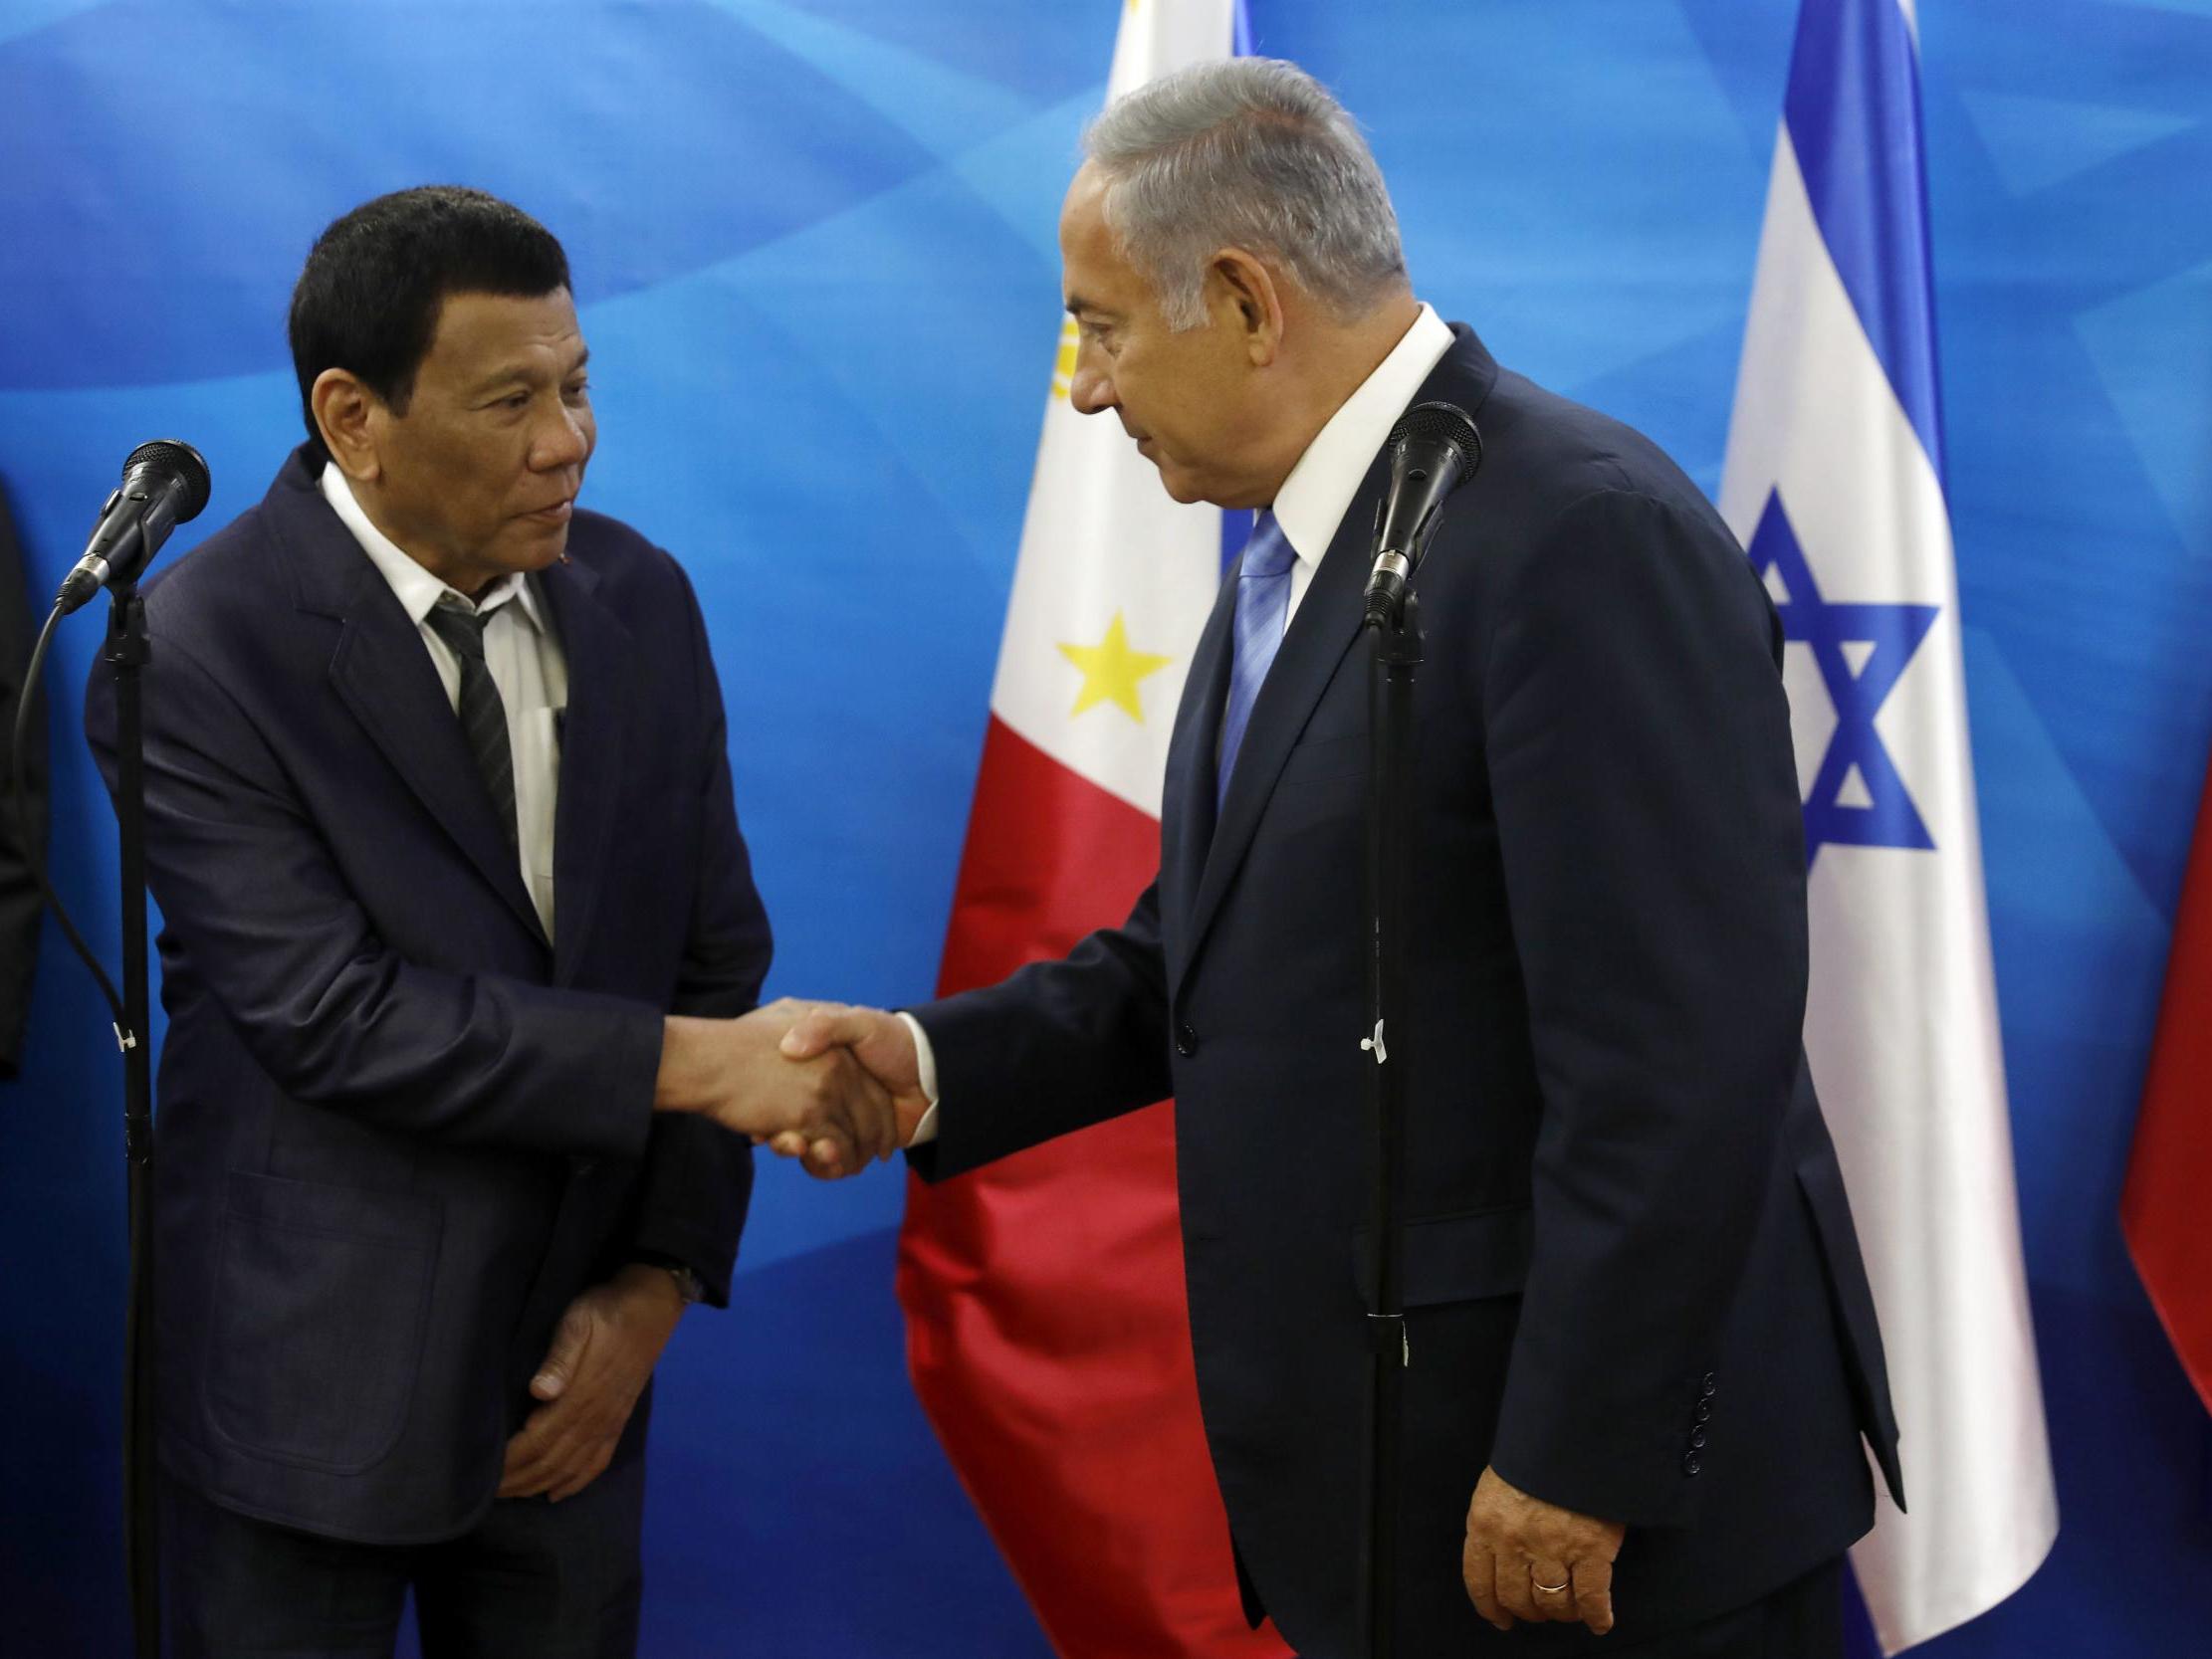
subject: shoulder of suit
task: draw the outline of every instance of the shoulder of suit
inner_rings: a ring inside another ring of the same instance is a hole
[[[1549,390],[1517,374],[1501,371],[1479,424],[1485,449],[1478,489],[1469,498],[1470,513],[1460,515],[1460,528],[1478,531],[1484,515],[1509,519],[1517,539],[1540,539],[1569,518],[1580,519],[1639,501],[1679,518],[1702,532],[1727,534],[1709,501],[1656,442],[1625,422]]]
[[[634,593],[647,598],[688,588],[688,576],[674,556],[623,520],[579,507],[571,520],[567,548],[570,557],[589,568],[600,580],[602,595]]]
[[[294,593],[268,525],[266,504],[256,504],[176,558],[164,560],[142,584],[149,620],[156,632],[207,631],[225,619],[262,615],[274,609],[292,610]]]
[[[261,500],[179,555],[164,554],[143,586],[151,616],[192,604],[221,606],[238,605],[255,610],[270,601],[290,606],[297,594],[282,542],[312,526],[338,537],[349,535],[317,487],[322,464],[308,446],[300,446],[285,459]]]

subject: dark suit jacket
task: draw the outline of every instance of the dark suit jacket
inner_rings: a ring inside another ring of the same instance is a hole
[[[42,905],[30,858],[43,858],[47,829],[47,776],[44,697],[40,695],[29,726],[24,764],[28,824],[20,823],[9,796],[13,730],[37,626],[32,611],[25,569],[4,496],[0,496],[0,1079],[13,1078],[20,1067],[36,962]],[[28,850],[22,837],[26,828],[32,840]]]
[[[424,645],[387,584],[316,489],[317,464],[300,451],[261,503],[148,585],[145,693],[149,883],[162,912],[163,998],[170,1020],[158,1081],[156,1215],[162,1454],[168,1467],[227,1507],[332,1536],[390,1544],[462,1533],[492,1501],[507,1439],[528,1408],[527,1383],[567,1301],[637,1252],[680,1259],[723,1299],[750,1190],[751,1147],[702,1119],[651,1114],[664,1012],[735,1014],[754,1005],[771,947],[734,812],[720,694],[696,602],[678,565],[621,523],[583,512],[571,523],[570,559],[538,577],[570,672],[556,826],[556,937],[548,942]],[[87,726],[112,788],[112,695],[96,668]],[[642,1449],[643,1404],[620,1456]]]
[[[1872,1521],[1863,1433],[1897,1479],[1881,1350],[1844,1191],[1800,1048],[1807,965],[1803,845],[1775,614],[1728,529],[1668,460],[1640,435],[1500,369],[1465,327],[1421,391],[1472,412],[1487,449],[1417,577],[1428,653],[1418,684],[1410,1006],[1393,1018],[1394,1062],[1410,1064],[1405,1277],[1411,1308],[1402,1585],[1406,1653],[1574,1648],[1596,1639],[1576,1626],[1493,1632],[1471,1612],[1458,1572],[1465,1505],[1485,1463],[1538,1497],[1629,1525],[1618,1570],[1618,1646],[1743,1603],[1843,1551]],[[1364,1652],[1358,1609],[1367,1348],[1362,1267],[1369,1181],[1363,1107],[1362,881],[1369,655],[1360,630],[1368,537],[1388,468],[1379,456],[1293,619],[1255,707],[1217,826],[1214,758],[1228,670],[1233,573],[1196,652],[1167,764],[1160,875],[1126,923],[1000,984],[916,1010],[935,1047],[944,1104],[939,1141],[914,1161],[938,1179],[1171,1093],[1175,1098],[1189,1303],[1202,1409],[1239,1560],[1285,1637],[1309,1659]]]

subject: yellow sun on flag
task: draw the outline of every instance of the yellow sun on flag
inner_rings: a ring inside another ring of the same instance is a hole
[[[1052,392],[1055,397],[1066,399],[1070,394],[1078,353],[1078,338],[1077,325],[1073,316],[1064,318],[1057,349],[1052,380]]]
[[[1103,702],[1111,702],[1141,724],[1144,718],[1139,692],[1139,682],[1173,662],[1173,658],[1134,651],[1127,642],[1123,614],[1117,611],[1102,641],[1096,647],[1059,643],[1057,650],[1083,674],[1083,681],[1071,712],[1072,718]]]

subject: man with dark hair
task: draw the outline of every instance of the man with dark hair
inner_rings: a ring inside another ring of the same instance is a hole
[[[343,216],[324,231],[296,286],[289,316],[289,334],[309,441],[327,456],[315,403],[315,386],[328,369],[342,368],[400,415],[407,410],[415,376],[432,346],[442,296],[459,292],[533,298],[570,289],[564,249],[544,227],[521,210],[481,192],[457,187],[428,186],[380,197]]]
[[[427,1654],[629,1655],[635,1648],[647,1385],[661,1349],[688,1303],[724,1304],[751,1184],[749,1134],[846,1169],[889,1147],[890,1103],[849,1061],[820,1068],[796,1091],[774,1047],[788,1017],[754,1007],[771,941],[734,813],[722,703],[698,608],[680,566],[626,526],[576,506],[595,436],[581,335],[560,244],[523,212],[476,191],[426,187],[376,199],[332,223],[312,251],[292,304],[291,332],[309,435],[259,504],[147,586],[148,879],[161,908],[167,1037],[159,1080],[156,1195],[164,1573],[176,1654],[389,1652],[411,1587]],[[114,726],[110,679],[95,670],[87,727],[112,786]]]

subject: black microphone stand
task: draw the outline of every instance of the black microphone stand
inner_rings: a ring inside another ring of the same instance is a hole
[[[155,1145],[150,1063],[150,1004],[145,876],[145,813],[141,672],[151,653],[136,578],[176,524],[194,518],[208,503],[211,483],[206,463],[189,444],[160,439],[131,451],[118,486],[102,509],[86,553],[65,579],[33,649],[15,722],[8,790],[20,819],[24,797],[22,761],[34,693],[59,623],[106,585],[111,601],[103,662],[109,666],[114,698],[116,757],[114,803],[118,821],[123,987],[119,994],[56,892],[26,826],[25,841],[42,896],[56,923],[101,989],[122,1054],[128,1268],[124,1335],[122,1485],[125,1577],[137,1659],[159,1659],[161,1643],[157,1516],[158,1482],[154,1298],[155,1242],[151,1219]]]
[[[150,1213],[155,1144],[151,1112],[150,1023],[145,872],[145,835],[140,672],[149,655],[142,601],[133,582],[111,591],[108,637],[102,658],[112,672],[115,700],[124,1022],[116,1032],[124,1060],[124,1134],[127,1190],[128,1282],[125,1325],[124,1429],[123,1468],[125,1568],[138,1659],[158,1659],[160,1641],[153,1311],[155,1249]]]
[[[1372,1058],[1367,1089],[1374,1179],[1369,1220],[1374,1249],[1368,1269],[1369,1323],[1373,1353],[1369,1417],[1368,1508],[1364,1553],[1370,1659],[1392,1659],[1396,1652],[1397,1566],[1400,1499],[1403,1379],[1411,1358],[1403,1305],[1401,1216],[1404,1170],[1404,1081],[1410,1036],[1405,995],[1407,893],[1413,822],[1414,679],[1422,657],[1418,595],[1406,590],[1400,604],[1371,607],[1370,758],[1366,825],[1368,941],[1367,988],[1372,1024],[1363,1045]]]

